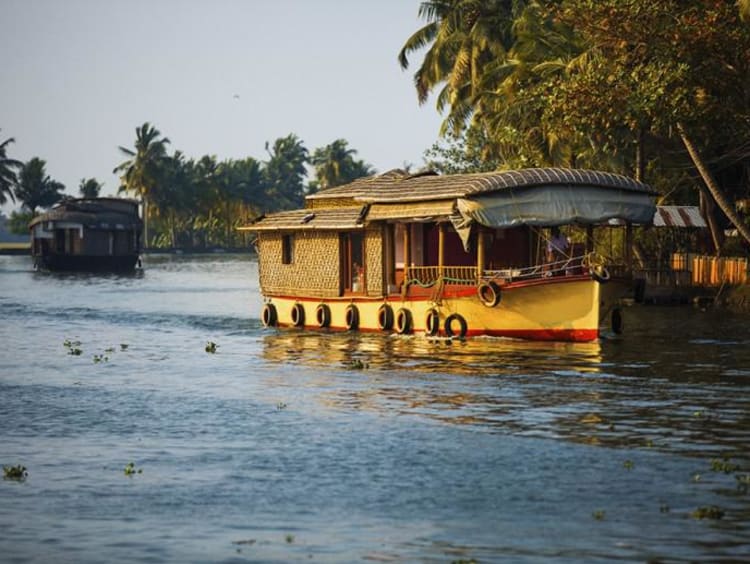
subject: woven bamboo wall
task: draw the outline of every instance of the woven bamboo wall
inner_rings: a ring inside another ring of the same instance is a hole
[[[366,229],[365,234],[365,243],[366,279],[367,292],[368,296],[380,296],[384,294],[383,265],[383,227],[379,226],[373,226]]]
[[[326,297],[334,297],[339,295],[340,266],[339,255],[339,237],[336,231],[308,231],[294,233],[293,264],[282,264],[282,233],[260,232],[258,240],[259,264],[259,274],[261,290],[265,295],[274,294]]]

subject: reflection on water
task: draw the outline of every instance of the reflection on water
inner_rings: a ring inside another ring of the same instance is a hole
[[[623,340],[588,343],[551,343],[489,338],[448,342],[417,336],[310,332],[293,330],[268,331],[262,336],[263,356],[269,362],[305,366],[305,375],[297,384],[319,389],[319,401],[326,406],[344,409],[365,409],[384,414],[412,415],[455,424],[479,426],[494,431],[558,439],[594,445],[653,449],[697,455],[716,455],[745,458],[750,451],[750,399],[746,393],[749,372],[736,366],[747,358],[746,340],[692,340],[687,347],[681,342],[673,346],[661,335],[660,349],[648,345],[655,340],[653,324],[643,333],[636,331]],[[634,328],[649,317],[649,311],[633,309]]]

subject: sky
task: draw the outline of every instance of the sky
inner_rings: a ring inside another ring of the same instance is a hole
[[[0,99],[0,142],[15,137],[7,156],[24,162],[35,156],[45,160],[48,175],[66,186],[66,194],[77,195],[80,180],[93,177],[104,183],[103,195],[115,194],[120,183],[112,170],[125,159],[118,146],[133,148],[136,128],[148,121],[170,140],[170,151],[181,150],[188,158],[214,154],[218,159],[267,158],[265,144],[294,132],[311,152],[339,138],[346,139],[357,156],[381,172],[411,164],[417,170],[423,163],[423,153],[437,140],[441,117],[432,102],[419,106],[412,77],[421,59],[417,53],[406,71],[400,68],[396,55],[410,35],[426,23],[418,17],[419,0],[0,0],[0,52],[4,53]]]

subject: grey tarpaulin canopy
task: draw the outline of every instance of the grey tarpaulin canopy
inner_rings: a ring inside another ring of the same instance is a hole
[[[457,213],[450,218],[466,247],[471,227],[474,223],[493,228],[509,228],[523,225],[550,226],[576,223],[586,225],[602,224],[612,219],[618,219],[635,224],[652,224],[655,208],[651,191],[634,188],[628,185],[620,186],[569,183],[541,185],[504,190],[472,198],[458,198],[456,203]]]

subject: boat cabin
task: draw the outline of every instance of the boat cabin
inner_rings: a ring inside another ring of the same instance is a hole
[[[142,225],[136,200],[118,198],[67,199],[57,204],[48,211],[34,218],[29,225],[31,237],[31,251],[37,268],[53,270],[100,271],[133,271],[140,261]]]

